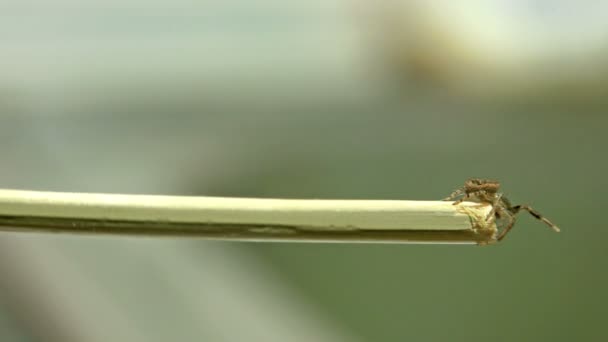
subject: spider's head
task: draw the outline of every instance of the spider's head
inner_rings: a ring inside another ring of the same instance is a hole
[[[464,186],[467,193],[471,193],[476,192],[483,191],[487,193],[493,193],[491,194],[497,193],[500,187],[500,183],[494,180],[475,178],[473,178],[466,181]]]

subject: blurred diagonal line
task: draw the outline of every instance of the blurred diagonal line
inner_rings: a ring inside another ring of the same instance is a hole
[[[358,341],[355,337],[335,326],[329,317],[307,303],[288,287],[284,285],[279,277],[250,255],[228,244],[187,242],[187,243],[170,243],[167,250],[175,257],[166,259],[162,254],[144,252],[146,257],[160,268],[181,276],[167,278],[167,282],[174,290],[175,296],[180,297],[182,303],[189,303],[194,317],[204,317],[209,328],[215,330],[217,336],[226,341],[295,341]]]
[[[10,293],[15,311],[25,320],[25,324],[30,326],[32,335],[38,336],[41,341],[106,341],[110,340],[121,341],[147,341],[130,324],[119,308],[106,300],[104,292],[96,283],[94,279],[83,277],[74,266],[73,261],[67,259],[55,244],[42,238],[23,239],[9,235],[2,235],[0,239],[0,271],[2,275],[0,282]]]
[[[0,270],[3,276],[0,282],[15,296],[14,306],[43,341],[164,341],[168,339],[186,340],[201,339],[212,341],[357,341],[354,337],[333,326],[322,314],[313,309],[280,283],[278,279],[262,265],[224,244],[207,243],[194,254],[194,248],[202,246],[190,243],[134,239],[130,241],[110,239],[56,238],[43,236],[27,237],[5,235],[0,238]]]

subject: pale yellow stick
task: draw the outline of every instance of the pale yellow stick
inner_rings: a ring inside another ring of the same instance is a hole
[[[486,223],[484,219],[491,209],[489,205],[467,202],[454,206],[452,202],[436,201],[366,200],[311,200],[165,196],[44,192],[12,190],[0,190],[0,230],[15,231],[66,232],[190,236],[236,240],[289,241],[324,241],[347,242],[357,241],[446,243],[450,242],[487,244],[495,241],[496,226],[492,220]]]

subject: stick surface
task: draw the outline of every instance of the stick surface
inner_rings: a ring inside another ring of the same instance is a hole
[[[484,218],[492,210],[490,205],[468,202],[455,205],[451,202],[437,201],[365,200],[308,200],[134,195],[43,192],[12,190],[0,190],[0,231],[35,231],[184,236],[195,236],[235,240],[287,241],[334,241],[341,242],[364,241],[399,242],[431,242],[494,243],[496,228],[493,222],[485,222]]]

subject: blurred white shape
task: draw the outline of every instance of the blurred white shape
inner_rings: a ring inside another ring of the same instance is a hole
[[[389,46],[389,50],[397,51],[399,63],[404,63],[418,76],[451,86],[458,91],[470,91],[482,93],[511,91],[515,85],[526,91],[538,90],[544,87],[579,86],[593,87],[608,80],[608,73],[604,71],[608,61],[608,3],[599,1],[496,0],[457,2],[434,0],[385,1],[385,6],[396,11],[389,15],[395,17],[388,22]]]

